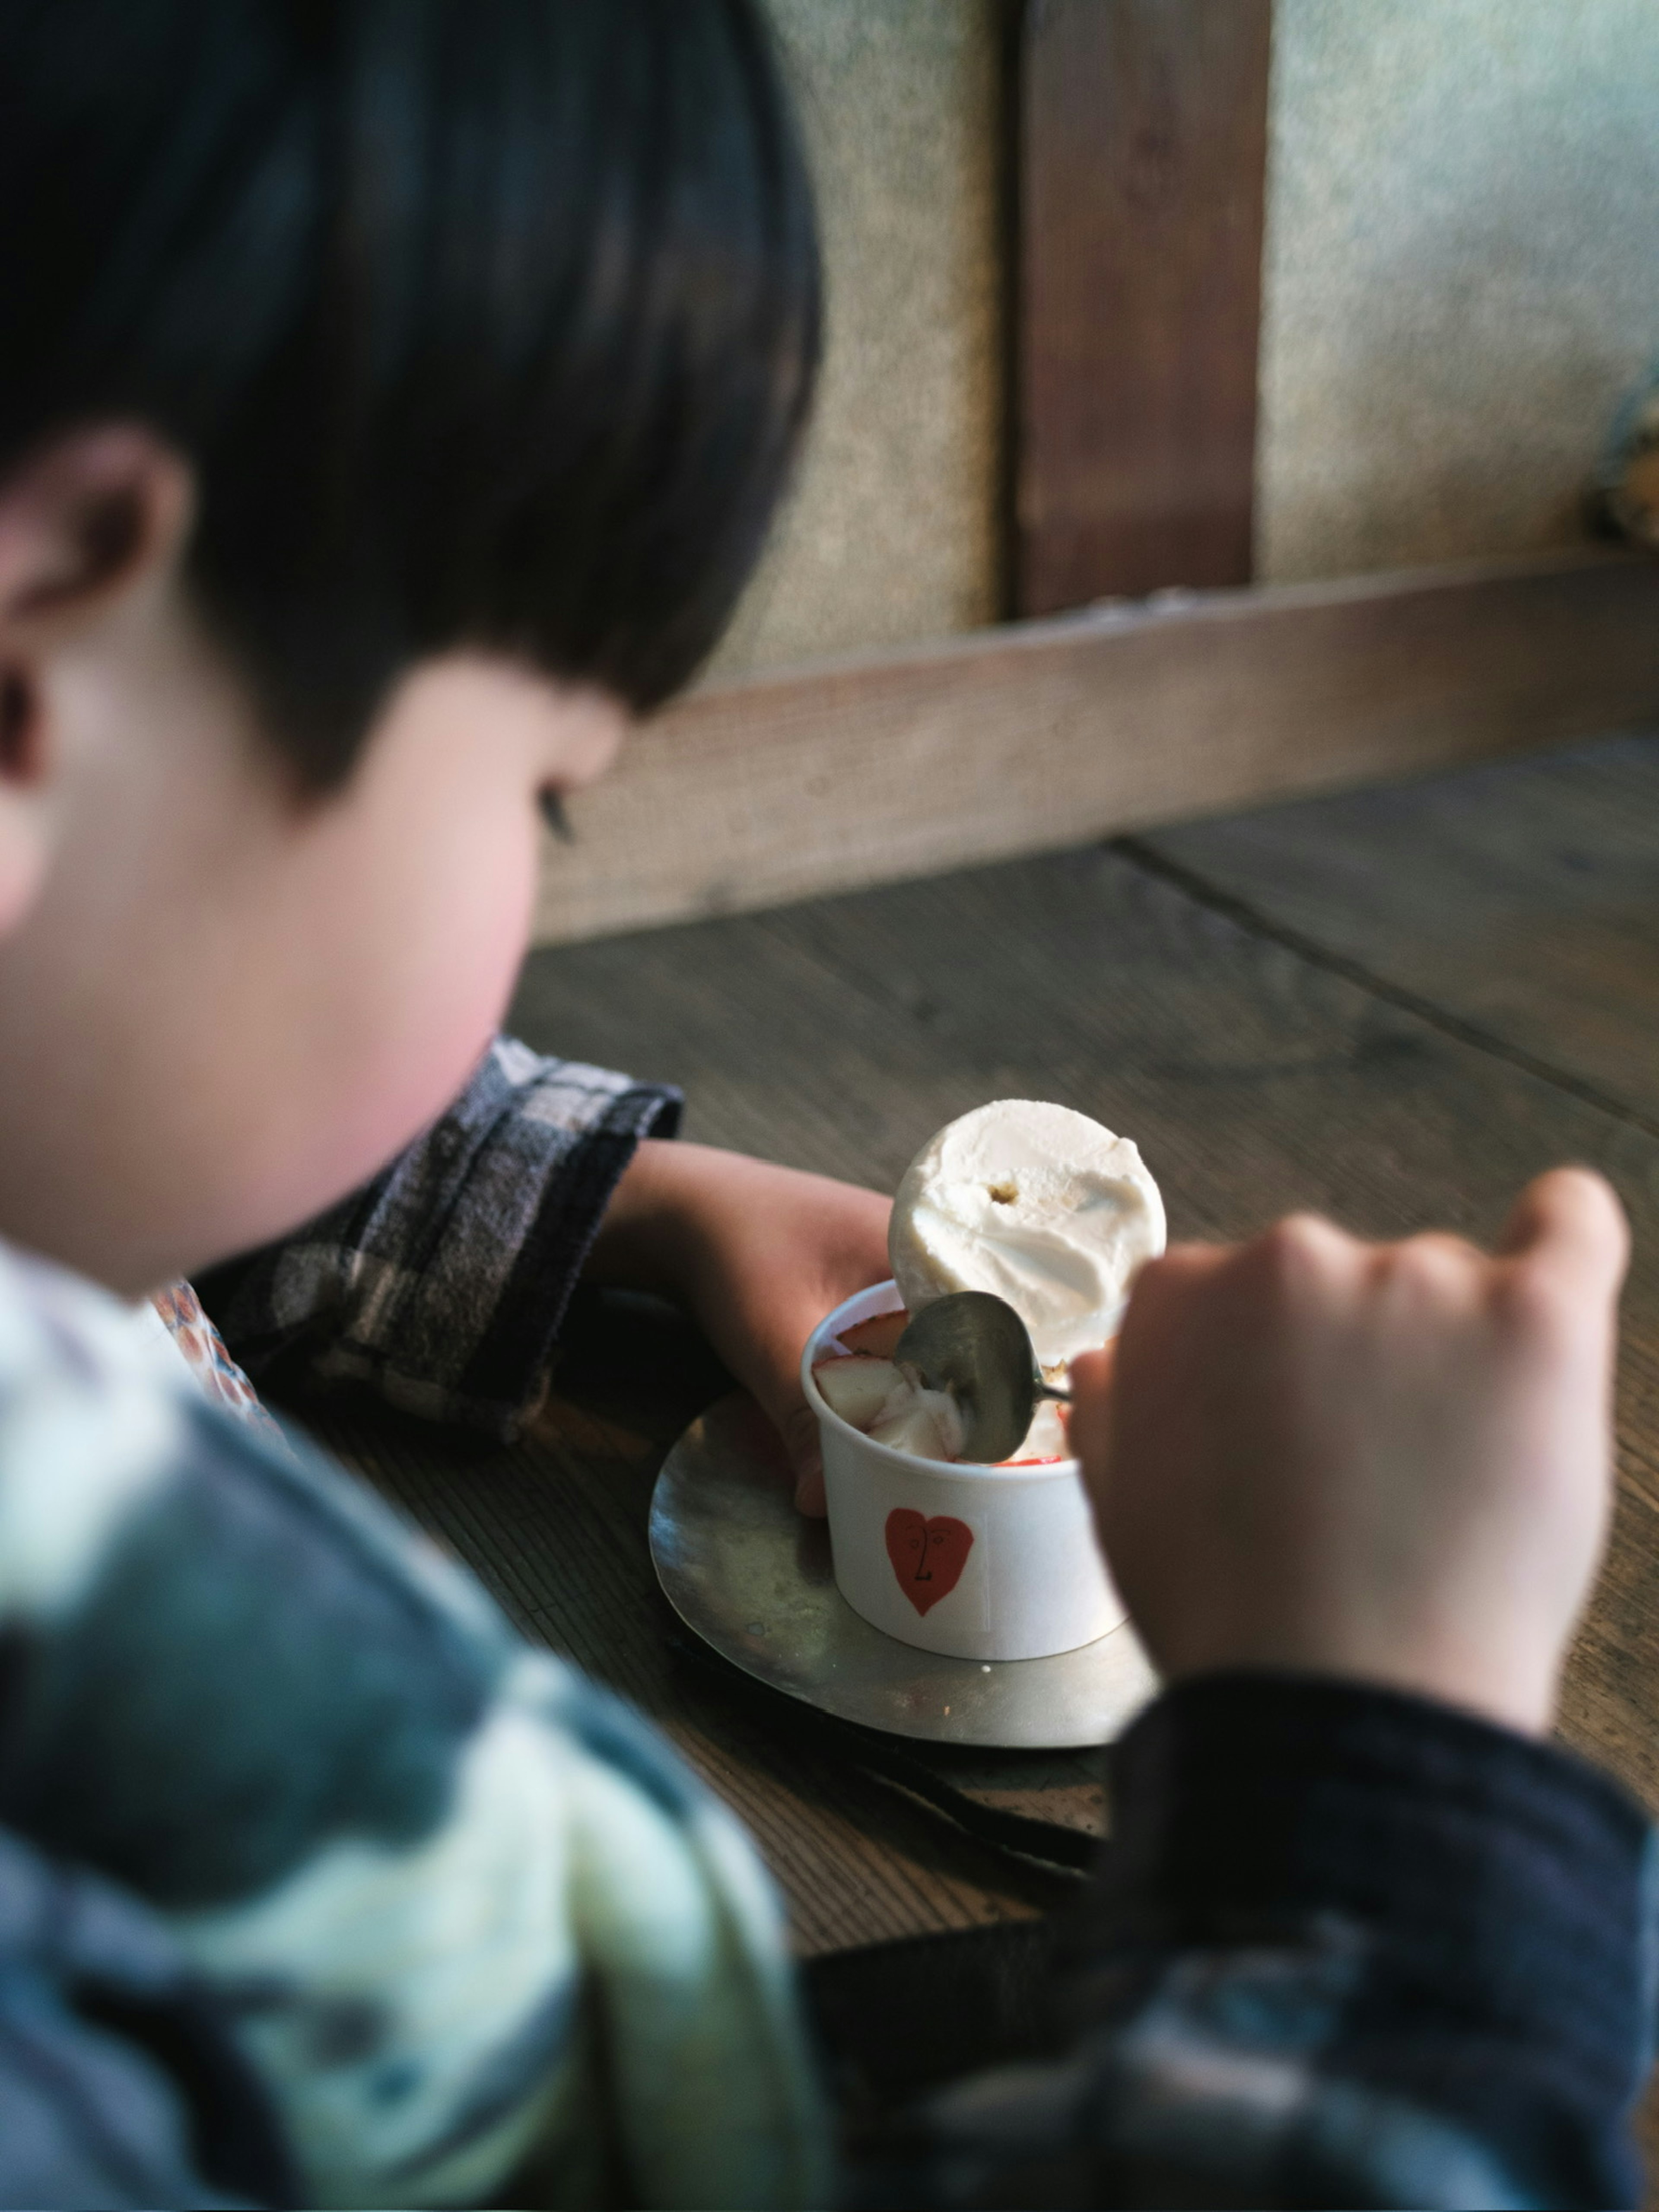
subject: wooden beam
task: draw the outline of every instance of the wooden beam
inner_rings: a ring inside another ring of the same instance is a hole
[[[1036,616],[1117,594],[1243,583],[1250,576],[1271,0],[1028,0],[1018,67],[1013,440],[1016,612]]]
[[[572,805],[579,843],[549,850],[536,933],[544,943],[769,903],[1045,849],[1293,793],[1394,777],[1584,735],[1659,714],[1659,565],[1596,550],[1531,560],[1339,582],[1177,596],[969,634],[941,643],[763,674],[695,692],[635,736],[617,775]]]

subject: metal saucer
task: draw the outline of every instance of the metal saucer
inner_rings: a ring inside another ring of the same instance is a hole
[[[663,1592],[682,1620],[726,1660],[776,1690],[848,1720],[905,1737],[983,1747],[1058,1749],[1096,1746],[1113,1739],[1156,1691],[1156,1679],[1127,1623],[1091,1644],[1048,1658],[988,1664],[928,1653],[890,1638],[853,1611],[835,1586],[826,1524],[804,1520],[793,1507],[792,1484],[775,1434],[748,1396],[734,1394],[709,1408],[672,1446],[653,1494],[649,1526],[651,1553]]]

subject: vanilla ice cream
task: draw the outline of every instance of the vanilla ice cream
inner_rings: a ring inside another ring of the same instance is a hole
[[[921,1148],[900,1183],[892,1213],[889,1249],[895,1280],[912,1316],[945,1293],[969,1290],[994,1292],[1014,1308],[1027,1327],[1039,1364],[1052,1379],[1080,1352],[1102,1346],[1115,1333],[1135,1272],[1164,1249],[1167,1228],[1160,1194],[1134,1144],[1068,1107],[1024,1099],[988,1103],[949,1124]]]

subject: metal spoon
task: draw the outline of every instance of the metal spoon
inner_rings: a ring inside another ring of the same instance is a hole
[[[965,1422],[964,1460],[991,1465],[1009,1456],[1024,1438],[1040,1397],[1070,1404],[1071,1393],[1047,1383],[1040,1374],[1027,1328],[1012,1305],[994,1295],[978,1291],[943,1295],[922,1309],[908,1324],[892,1354],[896,1363],[915,1367],[926,1388],[947,1390],[957,1402]]]

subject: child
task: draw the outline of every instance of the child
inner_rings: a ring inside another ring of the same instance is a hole
[[[420,1408],[509,1425],[534,1398],[569,1285],[581,1270],[680,1295],[793,1440],[811,1502],[793,1362],[811,1322],[883,1267],[881,1200],[665,1139],[669,1095],[491,1040],[527,929],[538,805],[604,772],[629,722],[682,683],[715,639],[751,562],[805,415],[818,334],[811,204],[789,111],[750,0],[2,0],[0,9],[0,2201],[10,2203],[819,2203],[828,2185],[818,2094],[767,1885],[732,1823],[626,1710],[514,1638],[479,1595],[338,1474],[163,1373],[124,1301],[258,1246],[211,1283],[234,1346],[258,1362],[300,1350]],[[1616,1792],[1535,1741],[1600,1538],[1618,1218],[1601,1185],[1571,1175],[1537,1187],[1498,1260],[1425,1240],[1379,1255],[1304,1224],[1234,1255],[1171,1254],[1137,1292],[1109,1398],[1099,1363],[1080,1373],[1079,1436],[1123,1589],[1175,1687],[1131,1733],[1115,1774],[1121,1838],[1054,1990],[1049,2062],[949,2092],[869,2151],[870,2201],[1603,2201],[1630,2185],[1620,2127],[1638,2060],[1638,1893],[1646,1829]]]

